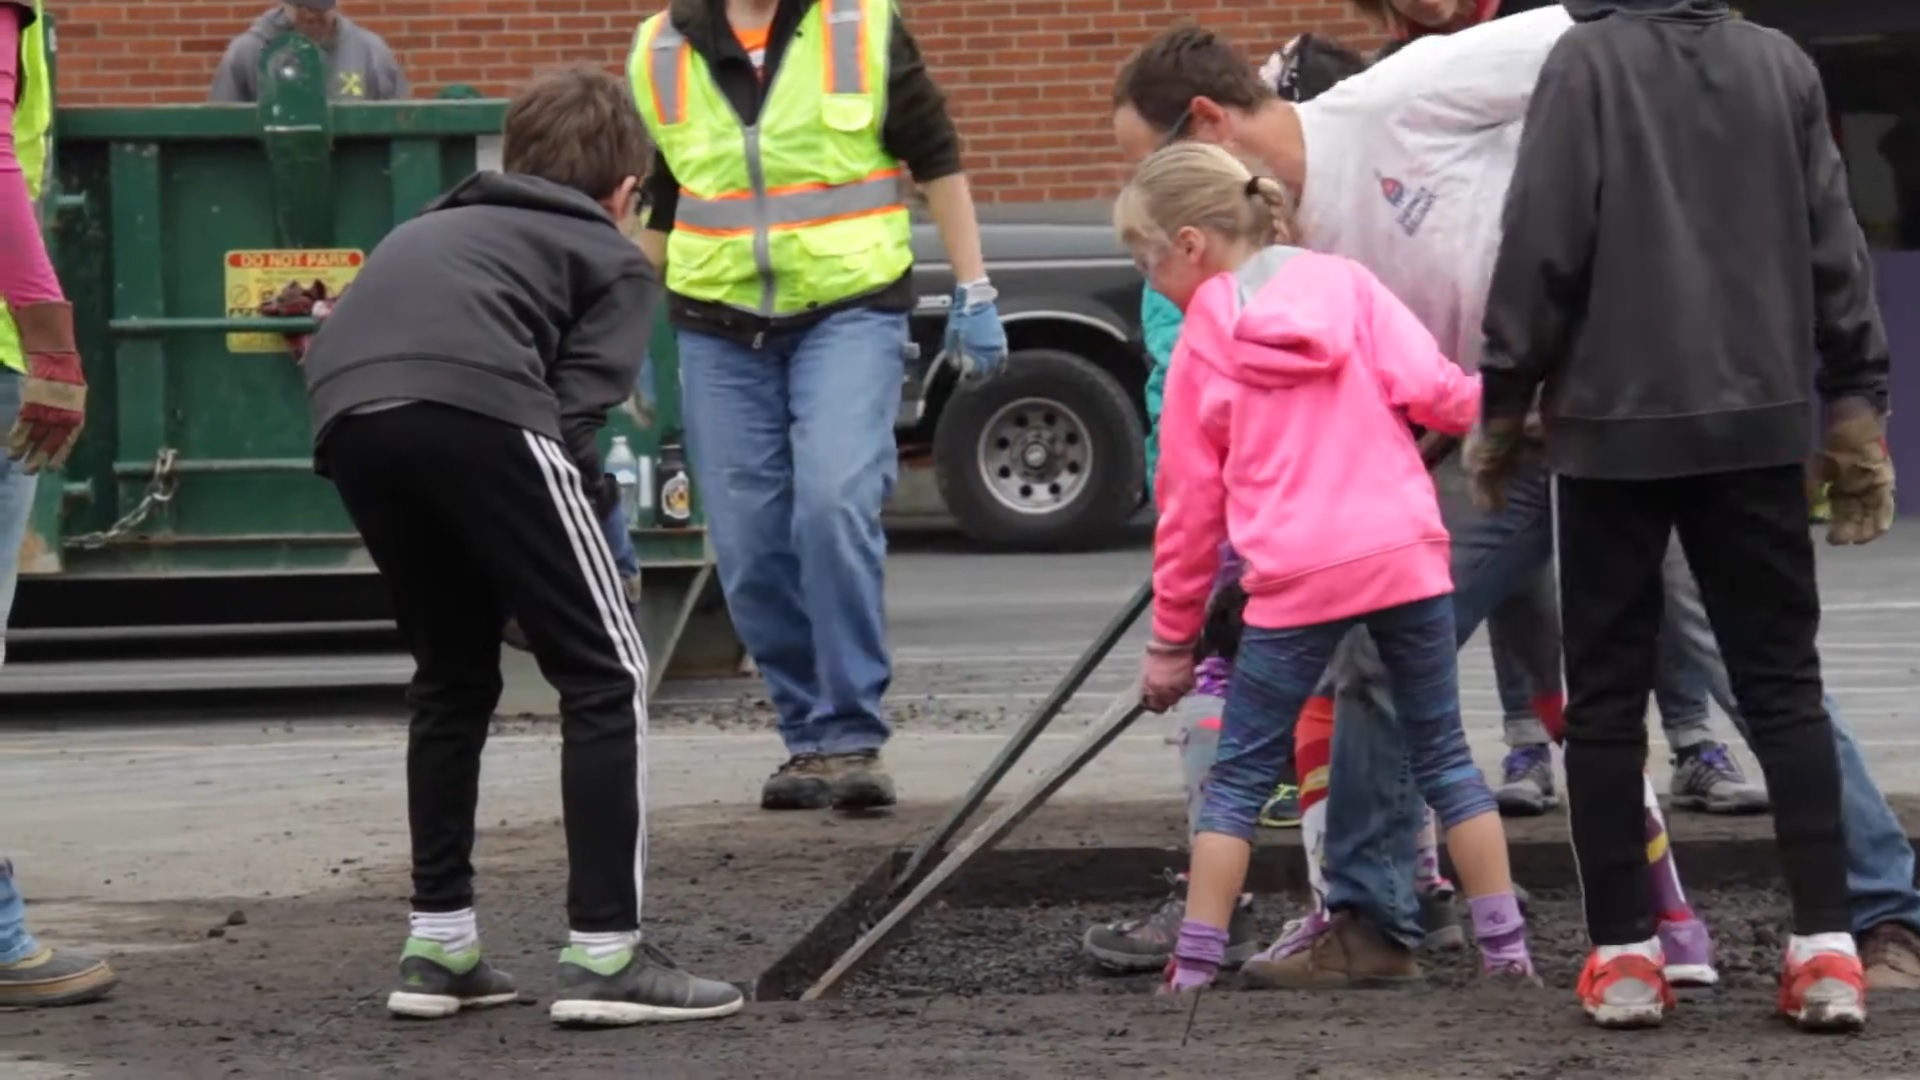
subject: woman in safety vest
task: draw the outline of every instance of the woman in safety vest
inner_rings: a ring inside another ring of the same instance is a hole
[[[84,412],[85,384],[74,342],[71,315],[41,236],[35,207],[47,171],[53,100],[48,59],[38,5],[0,1],[0,302],[0,425],[10,428],[8,454],[0,460],[0,660],[4,660],[4,626],[14,598],[20,550],[33,501],[38,471],[62,464],[79,432]],[[12,862],[0,857],[0,1008],[71,1004],[97,999],[110,991],[117,979],[105,962],[87,955],[44,947],[27,930],[22,898],[14,883]]]
[[[879,757],[890,732],[880,704],[891,677],[881,602],[885,543],[879,511],[898,474],[894,434],[915,296],[909,215],[901,180],[917,182],[944,243],[954,284],[943,356],[970,382],[986,377],[1004,361],[1008,349],[986,273],[955,125],[894,5],[884,0],[677,0],[639,27],[628,68],[636,102],[658,149],[645,191],[652,208],[641,243],[663,274],[678,341],[689,450],[731,617],[768,686],[789,758],[761,789],[763,808],[865,810],[894,804],[896,793]]]

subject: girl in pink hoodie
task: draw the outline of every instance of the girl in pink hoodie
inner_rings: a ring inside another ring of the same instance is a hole
[[[1447,359],[1417,318],[1359,264],[1274,243],[1289,233],[1284,191],[1218,146],[1180,142],[1144,161],[1115,205],[1116,226],[1152,285],[1184,310],[1186,319],[1167,382],[1155,492],[1160,514],[1154,549],[1154,623],[1142,683],[1147,707],[1164,712],[1193,687],[1194,654],[1223,539],[1244,558],[1245,626],[1224,709],[1218,757],[1208,774],[1193,845],[1187,906],[1168,976],[1174,992],[1205,986],[1219,970],[1231,915],[1246,874],[1257,814],[1289,754],[1296,718],[1341,639],[1356,625],[1367,628],[1392,678],[1397,723],[1405,724],[1414,779],[1445,829],[1489,971],[1532,976],[1524,923],[1513,895],[1503,830],[1491,792],[1468,753],[1459,710],[1448,535],[1408,422],[1449,434],[1465,434],[1477,417],[1481,383]],[[1366,950],[1371,927],[1338,911],[1331,932]]]

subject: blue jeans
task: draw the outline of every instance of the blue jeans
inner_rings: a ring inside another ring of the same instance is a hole
[[[839,312],[802,331],[768,335],[759,349],[719,337],[684,331],[679,334],[682,389],[691,463],[717,557],[719,576],[734,624],[766,681],[788,753],[847,753],[879,749],[891,734],[881,707],[891,677],[883,604],[884,535],[879,514],[899,471],[894,436],[908,333],[906,313],[856,309]]]
[[[1441,596],[1323,624],[1289,629],[1245,628],[1228,689],[1217,756],[1207,776],[1196,830],[1252,840],[1261,808],[1292,754],[1297,715],[1353,626],[1365,626],[1390,677],[1395,718],[1408,752],[1408,771],[1414,785],[1447,827],[1496,810],[1494,800],[1471,756],[1460,721],[1456,654],[1450,598]]]
[[[1425,938],[1412,885],[1415,833],[1420,819],[1419,798],[1405,764],[1407,750],[1398,727],[1382,715],[1392,702],[1377,685],[1386,675],[1365,635],[1355,634],[1335,658],[1336,718],[1330,767],[1325,858],[1329,908],[1354,911],[1409,948]],[[1552,559],[1551,479],[1544,467],[1530,467],[1512,480],[1505,509],[1487,513],[1471,507],[1461,483],[1438,475],[1442,508],[1453,537],[1456,630],[1463,644],[1490,611]],[[1857,931],[1893,919],[1920,929],[1920,892],[1913,887],[1914,859],[1903,830],[1869,773],[1861,752],[1830,694],[1827,700],[1843,775],[1843,814],[1847,835],[1850,897]],[[1701,679],[1731,716],[1738,717],[1718,650],[1695,584],[1682,559],[1677,572],[1670,553],[1663,648],[1678,639],[1672,657],[1688,661],[1676,679]]]
[[[603,532],[613,555],[618,571],[623,579],[630,579],[640,574],[640,564],[627,523],[627,508],[624,495],[602,523]]]
[[[0,452],[0,663],[4,662],[6,629],[17,590],[20,550],[28,528],[37,487],[37,476],[24,473],[4,452]],[[24,378],[21,373],[0,367],[0,432],[10,431],[19,411]]]
[[[38,478],[23,472],[4,453],[0,453],[0,661],[4,661],[5,628],[16,592],[19,565],[18,554],[27,529]],[[34,954],[39,946],[26,928],[24,903],[13,882],[12,862],[0,857],[0,964],[18,961]],[[11,429],[20,406],[23,377],[10,369],[0,369],[0,432]]]
[[[1864,755],[1830,692],[1824,700],[1834,734],[1842,784],[1842,818],[1846,834],[1849,908],[1856,934],[1886,922],[1897,922],[1920,931],[1920,890],[1915,889],[1915,855],[1904,828],[1870,774]],[[1661,648],[1674,647],[1690,655],[1704,691],[1711,694],[1745,738],[1749,729],[1735,699],[1697,584],[1677,540],[1670,545],[1665,564],[1666,604]]]

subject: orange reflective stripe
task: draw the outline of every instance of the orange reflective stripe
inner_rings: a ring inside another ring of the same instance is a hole
[[[769,229],[796,228],[851,218],[904,210],[899,183],[901,170],[891,167],[849,184],[831,185],[813,183],[790,185],[768,190],[765,203],[764,222]],[[756,224],[756,203],[751,192],[731,192],[702,197],[682,188],[674,225],[713,235],[732,235],[752,232]]]
[[[655,21],[651,38],[646,44],[646,51],[654,110],[661,123],[669,125],[683,123],[686,119],[690,51],[683,35],[673,28],[668,16],[662,16]]]
[[[870,92],[867,61],[868,41],[866,21],[865,0],[818,0],[825,9],[826,39],[824,44],[826,73],[825,90],[831,94],[866,94]]]
[[[775,223],[769,227],[769,232],[780,232],[894,213],[906,214],[907,209],[903,203],[889,207],[844,213],[812,220]],[[698,235],[717,238],[729,238],[751,236],[755,230],[751,227],[713,228],[683,224],[676,216],[675,229]]]

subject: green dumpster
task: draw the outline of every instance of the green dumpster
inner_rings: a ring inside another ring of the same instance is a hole
[[[313,474],[303,380],[280,335],[312,328],[309,320],[261,320],[256,306],[291,281],[345,285],[386,232],[475,168],[497,163],[502,100],[456,100],[328,105],[320,54],[304,38],[292,37],[269,50],[260,105],[60,110],[51,237],[60,274],[72,300],[91,389],[88,426],[62,477],[42,484],[24,556],[14,627],[96,630],[125,626],[351,622],[391,619],[384,591],[331,486]],[[697,498],[689,527],[635,529],[643,566],[643,628],[656,674],[737,669],[742,656],[718,593]],[[654,456],[664,432],[680,427],[677,355],[664,325],[651,343],[653,385],[611,418],[606,438],[623,433],[639,455]]]

